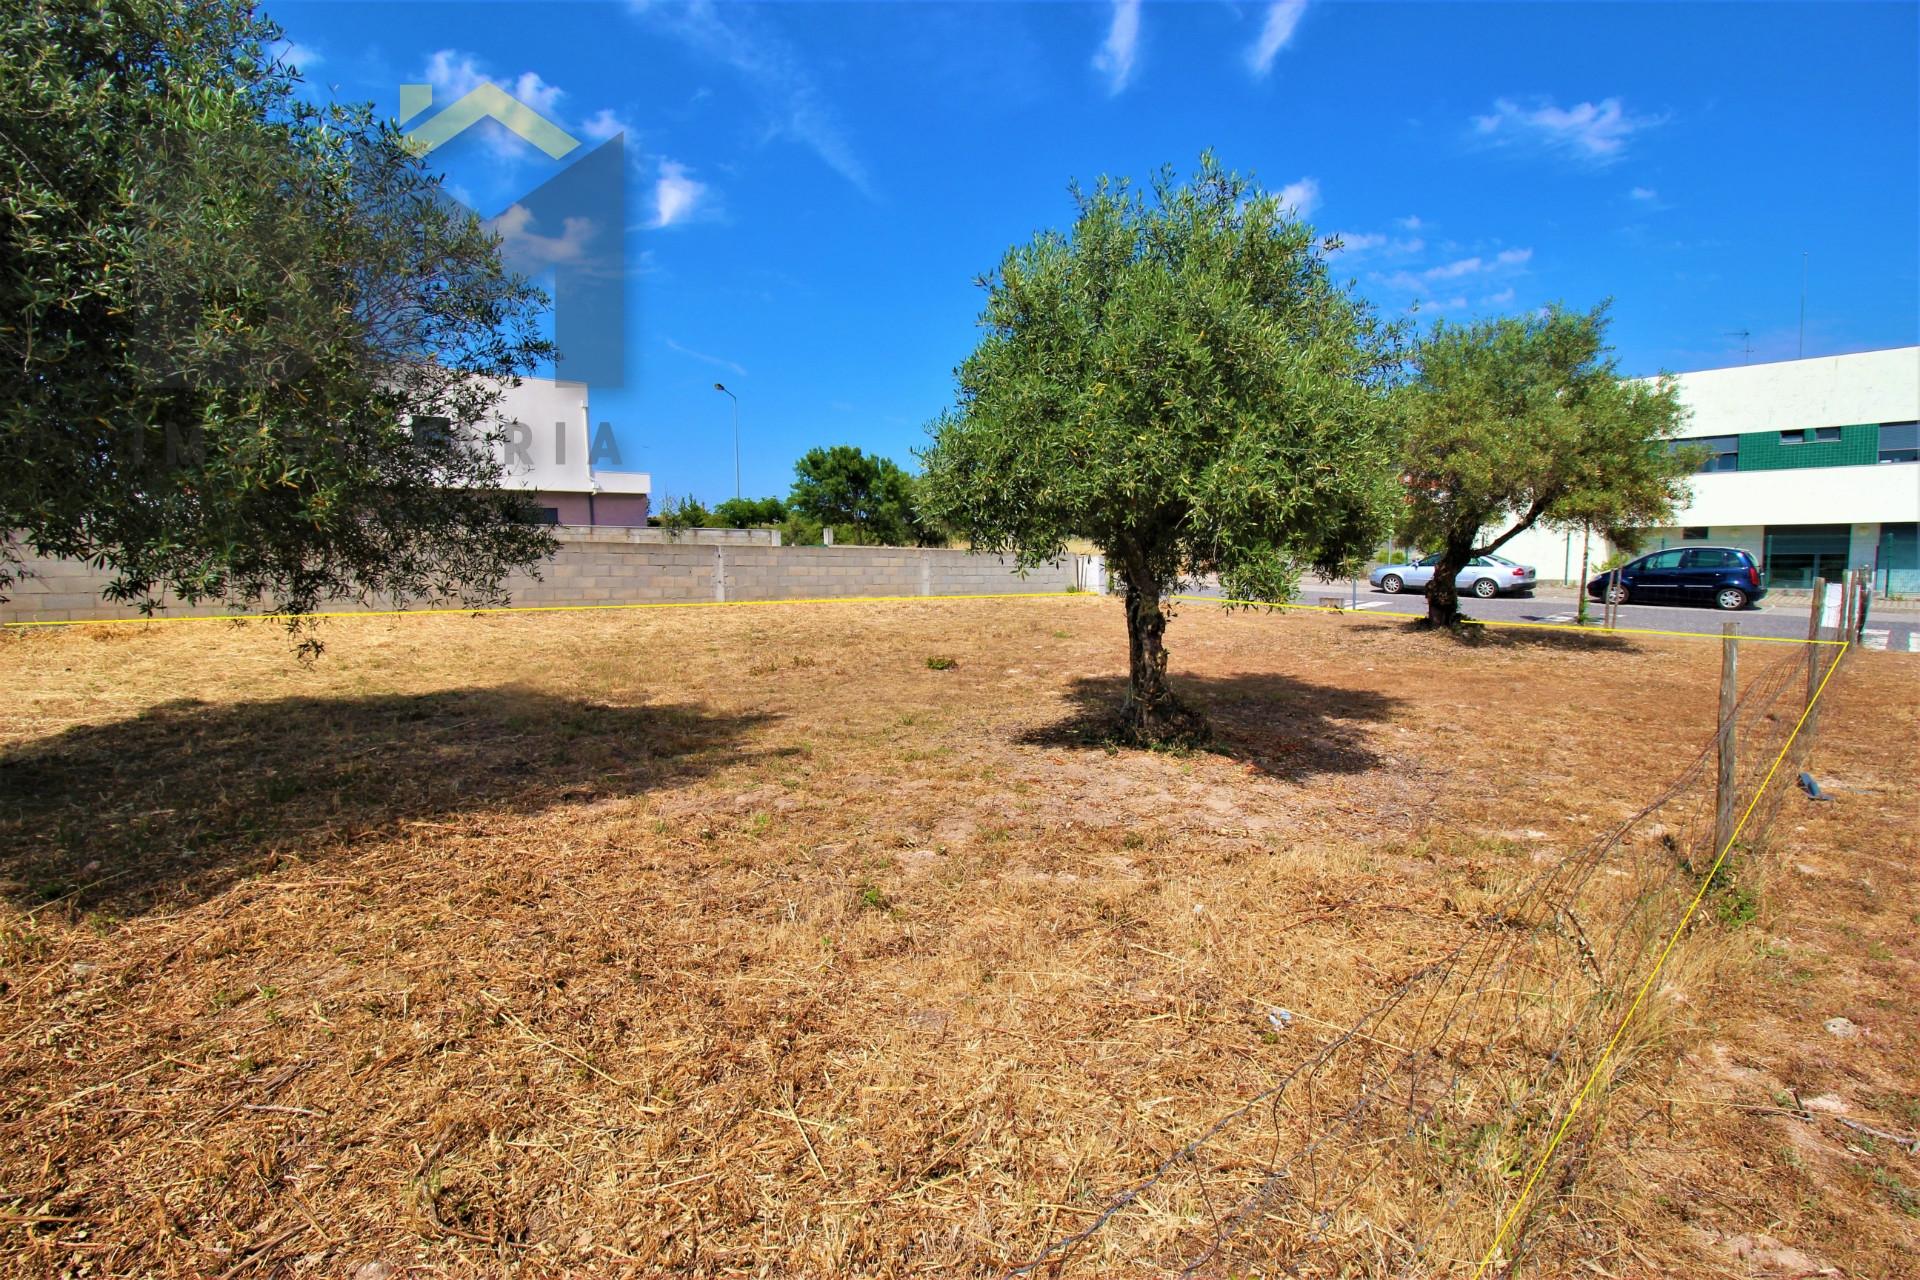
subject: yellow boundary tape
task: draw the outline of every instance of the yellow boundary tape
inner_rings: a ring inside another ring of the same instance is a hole
[[[1479,1280],[1491,1264],[1525,1208],[1538,1181],[1617,1050],[1619,1042],[1662,973],[1675,946],[1704,899],[1705,894],[1778,771],[1851,644],[1847,641],[1736,635],[1735,640],[1836,646],[1840,648],[1730,835],[1725,847],[1720,849],[1628,1009],[1543,1152],[1533,1166],[1512,1208],[1508,1211],[1470,1280]],[[1341,613],[1356,611],[1332,606],[1279,605],[1265,606],[1265,602],[1185,596],[1174,597],[1184,602],[1252,605]],[[1575,634],[1637,634],[1723,640],[1726,636],[1708,633],[1617,628],[1588,633],[1574,627]],[[1468,620],[1476,625],[1568,630],[1566,624]]]
[[[1734,828],[1725,847],[1720,850],[1640,988],[1628,1010],[1521,1189],[1520,1195],[1501,1223],[1494,1238],[1471,1276],[1476,1280],[1488,1269],[1527,1203],[1533,1189],[1613,1055],[1620,1040],[1662,972],[1670,955],[1704,898],[1706,892],[1793,745],[1850,645],[1840,640],[1841,649],[1826,671],[1802,714]]]
[[[284,622],[289,620],[454,615],[468,616],[510,614],[816,604],[848,604],[894,602],[927,602],[961,600],[1098,597],[1094,592],[1050,592],[854,597],[822,597],[729,601],[663,601],[611,604],[337,611],[296,615],[280,614],[142,616],[132,618],[19,621],[0,624],[0,628],[32,628],[88,626],[114,626],[218,621],[259,622]]]
[[[1571,624],[1463,618],[1462,622],[1475,626],[1521,629],[1541,629],[1585,635],[1644,635],[1721,640],[1726,638],[1723,634],[1638,628],[1583,628]],[[1317,606],[1226,598],[1178,595],[1170,599],[1180,602],[1348,614],[1362,612],[1342,606]],[[1779,637],[1736,634],[1735,638],[1743,643],[1748,641],[1804,645],[1845,645],[1845,640],[1810,640],[1792,637]],[[1371,616],[1387,618],[1409,618],[1417,615],[1386,613]]]
[[[1006,599],[1101,598],[1098,592],[1041,592],[855,597],[812,597],[785,599],[726,601],[665,601],[607,604],[331,611],[299,615],[267,614],[139,616],[130,618],[0,622],[0,630],[92,626],[118,626],[202,622],[283,622],[294,618],[311,619],[524,614],[662,609]],[[1560,623],[1465,619],[1470,625],[1501,628],[1570,631],[1576,634],[1650,635],[1688,638],[1723,639],[1721,634],[1636,628],[1584,629]],[[1179,595],[1169,598],[1177,602],[1343,614],[1359,612],[1344,607]],[[1741,641],[1810,645],[1841,645],[1846,641],[1739,635]],[[1387,613],[1380,617],[1403,618],[1410,615]]]

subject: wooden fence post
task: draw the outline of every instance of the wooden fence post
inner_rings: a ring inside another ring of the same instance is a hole
[[[1816,577],[1813,582],[1813,598],[1808,628],[1806,691],[1806,719],[1803,729],[1803,738],[1813,734],[1817,717],[1815,697],[1819,682],[1821,650],[1827,647],[1816,642],[1821,639],[1821,620],[1825,601],[1826,583],[1824,578]]]
[[[1715,835],[1715,858],[1725,853],[1732,838],[1734,804],[1736,747],[1735,724],[1737,709],[1737,642],[1734,623],[1730,620],[1723,624],[1722,664],[1719,694],[1719,728],[1717,742],[1717,765]]]

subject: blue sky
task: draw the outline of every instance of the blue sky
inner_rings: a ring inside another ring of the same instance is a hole
[[[624,129],[628,174],[628,382],[593,392],[594,417],[612,422],[628,468],[652,471],[656,493],[726,498],[734,485],[730,403],[711,388],[717,378],[740,395],[746,493],[786,492],[794,458],[813,444],[853,443],[911,465],[928,421],[952,400],[952,369],[973,345],[982,295],[972,282],[1012,244],[1070,220],[1067,181],[1190,166],[1203,148],[1292,198],[1315,227],[1348,240],[1336,266],[1386,313],[1457,319],[1614,298],[1614,340],[1625,372],[1642,374],[1793,357],[1798,351],[1802,254],[1807,256],[1806,355],[1920,342],[1920,5],[1145,3],[1097,4],[294,3],[269,5],[314,96],[367,101],[397,115],[401,82],[434,83],[436,108],[490,79],[589,143]],[[496,214],[563,167],[488,121],[433,154],[452,186],[485,214]],[[527,228],[561,244],[564,228]]]

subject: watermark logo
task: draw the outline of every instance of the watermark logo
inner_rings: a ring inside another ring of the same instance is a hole
[[[490,217],[472,209],[501,237],[503,261],[510,269],[537,280],[551,272],[557,377],[606,389],[624,386],[626,349],[625,186],[624,132],[590,149],[552,120],[491,82],[484,82],[432,114],[434,91],[430,84],[401,84],[399,122],[408,126],[404,141],[419,156],[429,155],[483,121],[490,119],[553,160],[577,157],[566,168]]]
[[[405,140],[416,154],[424,155],[440,147],[483,119],[492,119],[557,161],[576,149],[581,143],[534,109],[490,82],[481,84],[432,117],[406,132]],[[409,83],[400,85],[400,124],[405,124],[431,106],[434,92],[432,84]]]

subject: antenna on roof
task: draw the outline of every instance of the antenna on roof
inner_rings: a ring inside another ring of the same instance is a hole
[[[1744,351],[1744,363],[1750,363],[1753,349],[1751,343],[1751,331],[1746,329],[1728,331],[1727,336],[1735,336],[1743,339]]]

